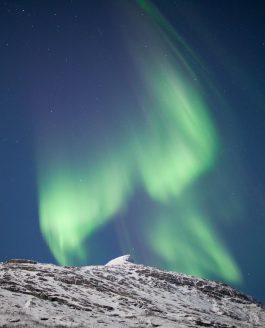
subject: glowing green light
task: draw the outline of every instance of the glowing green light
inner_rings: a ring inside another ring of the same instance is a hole
[[[160,213],[157,217],[151,217],[144,228],[147,246],[155,253],[167,268],[203,276],[218,275],[229,281],[241,281],[239,270],[208,219],[202,215],[199,207],[186,200],[198,178],[215,165],[219,147],[219,141],[196,75],[190,62],[198,62],[184,42],[150,2],[139,0],[140,4],[153,20],[148,23],[148,34],[154,45],[150,50],[140,46],[143,41],[141,34],[136,31],[137,41],[128,42],[132,61],[142,85],[140,94],[135,97],[135,111],[130,111],[129,119],[125,121],[117,117],[122,132],[122,140],[119,145],[110,143],[104,146],[98,141],[94,141],[94,148],[100,147],[101,156],[93,158],[89,143],[78,144],[83,153],[82,160],[73,158],[67,152],[67,146],[60,140],[58,148],[54,150],[48,137],[45,146],[49,151],[38,154],[39,168],[39,206],[41,230],[53,254],[60,264],[73,264],[77,258],[84,260],[90,252],[83,246],[87,238],[102,226],[111,220],[128,204],[130,197],[137,188],[143,188]],[[142,208],[142,217],[148,217],[149,213]],[[188,58],[184,59],[183,52],[189,52]],[[178,42],[174,47],[175,38]]]
[[[148,85],[152,87],[153,103],[149,105],[153,111],[150,114],[150,122],[152,127],[144,141],[139,139],[136,148],[136,155],[142,180],[148,192],[154,199],[161,200],[168,200],[172,197],[177,197],[198,176],[212,166],[217,153],[217,142],[215,133],[209,117],[207,114],[207,108],[202,100],[194,89],[185,85],[184,79],[180,80],[179,76],[172,65],[172,70],[160,72],[154,78],[151,73],[148,75],[150,80]]]
[[[167,262],[169,270],[180,270],[183,272],[188,272],[194,275],[205,277],[206,272],[211,276],[219,275],[225,280],[233,282],[240,282],[242,279],[241,274],[237,267],[235,262],[228,256],[228,252],[222,244],[213,228],[211,224],[205,217],[201,217],[189,210],[187,213],[171,213],[161,214],[155,221],[154,229],[147,231],[148,237],[153,249],[160,256]],[[170,215],[177,216],[173,219]]]
[[[84,239],[112,217],[121,208],[129,190],[129,185],[125,175],[123,175],[122,168],[109,162],[107,166],[100,171],[100,167],[97,171],[97,175],[93,176],[86,172],[84,180],[78,178],[80,172],[75,172],[76,174],[69,173],[69,170],[63,170],[63,162],[59,170],[53,170],[51,176],[40,184],[40,196],[41,194],[40,209],[41,229],[52,251],[58,262],[65,265],[71,263],[76,258],[84,259],[86,252],[83,247]]]

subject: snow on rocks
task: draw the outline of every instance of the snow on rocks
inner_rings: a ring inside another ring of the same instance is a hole
[[[186,328],[196,327],[235,328],[265,328],[265,310],[263,306],[248,296],[224,284],[173,272],[168,272],[153,268],[131,263],[127,255],[111,261],[105,266],[67,267],[37,263],[33,261],[17,260],[0,263],[0,327],[110,327],[114,328],[141,327]]]
[[[107,266],[118,265],[122,265],[127,264],[134,263],[133,259],[132,259],[131,255],[125,255],[118,257],[110,261],[105,265]]]

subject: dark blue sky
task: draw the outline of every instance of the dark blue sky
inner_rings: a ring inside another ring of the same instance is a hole
[[[88,138],[94,156],[101,158],[100,151],[104,144],[122,144],[124,130],[120,130],[116,118],[122,121],[134,115],[130,106],[134,100],[129,90],[131,84],[138,80],[123,39],[123,34],[130,35],[131,22],[126,22],[120,0],[100,1],[0,1],[0,53],[1,63],[0,86],[0,157],[0,261],[12,258],[31,258],[43,262],[56,262],[40,230],[38,207],[38,154],[49,150],[40,148],[46,135],[53,146],[66,144],[71,155],[81,158],[82,149],[74,149],[82,138]],[[214,122],[222,144],[219,159],[211,172],[198,182],[193,191],[204,213],[214,217],[215,227],[241,270],[245,282],[238,288],[265,302],[264,265],[265,234],[265,154],[264,149],[265,135],[265,4],[261,1],[169,1],[155,0],[155,4],[159,11],[183,39],[203,65],[199,69],[199,74],[207,76],[204,83],[210,85],[205,92]],[[90,263],[102,263],[121,254],[119,236],[124,228],[124,219],[129,227],[143,207],[148,208],[148,214],[156,211],[140,186],[135,192],[125,214],[120,214],[115,221],[109,222],[90,236],[90,243],[98,250],[90,255]],[[141,257],[143,235],[138,221],[139,234],[131,237],[130,247],[143,262],[154,265],[156,259],[149,260],[149,250]],[[141,89],[140,84],[135,87],[137,92]],[[90,129],[83,135],[88,123]],[[122,111],[125,106],[129,113]],[[130,231],[137,231],[135,227]]]

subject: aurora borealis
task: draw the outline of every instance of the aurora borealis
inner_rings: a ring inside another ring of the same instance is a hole
[[[262,229],[264,228],[261,191],[257,195],[251,182],[261,179],[262,170],[255,167],[256,163],[261,163],[261,137],[257,137],[259,128],[246,128],[251,120],[258,126],[263,119],[255,119],[264,99],[240,66],[241,62],[226,50],[233,43],[224,39],[221,21],[216,37],[211,15],[219,16],[210,5],[181,1],[165,2],[158,0],[113,0],[95,3],[69,2],[64,5],[58,2],[39,5],[27,4],[18,6],[12,1],[4,6],[8,14],[21,21],[28,36],[14,22],[12,35],[16,35],[17,47],[21,47],[21,58],[17,61],[17,51],[7,54],[3,62],[6,70],[16,63],[15,97],[6,96],[15,114],[8,114],[12,131],[25,131],[28,149],[21,156],[8,161],[27,169],[25,188],[20,192],[13,191],[19,205],[30,194],[34,213],[18,206],[11,210],[22,219],[16,223],[19,231],[33,231],[24,244],[39,256],[33,241],[40,243],[47,260],[64,265],[79,265],[102,264],[111,257],[131,253],[137,262],[208,278],[221,280],[247,289],[250,267],[244,261],[245,256],[257,266],[261,255],[252,256],[263,248]],[[10,36],[5,47],[9,52],[12,37]],[[254,146],[250,147],[247,142],[260,146],[256,155]],[[251,117],[250,108],[256,108],[256,114]],[[25,154],[31,158],[31,162],[22,160]],[[21,138],[17,137],[16,147],[20,146]],[[257,209],[259,219],[252,218]],[[255,236],[249,237],[254,228]],[[251,147],[252,157],[247,153]]]
[[[110,220],[114,220],[121,209],[126,208],[131,196],[137,187],[143,188],[158,208],[158,216],[149,218],[145,226],[146,247],[156,254],[165,264],[167,268],[204,276],[212,274],[234,282],[241,280],[240,272],[230,255],[225,249],[211,225],[190,198],[192,186],[200,176],[208,171],[214,165],[218,151],[218,139],[207,104],[201,95],[200,81],[189,62],[193,59],[181,54],[185,45],[178,44],[174,47],[168,30],[157,24],[153,17],[148,15],[141,20],[131,16],[134,8],[124,8],[134,34],[132,42],[126,37],[137,79],[142,81],[140,94],[133,95],[136,99],[132,105],[138,107],[130,116],[129,120],[117,117],[119,129],[126,128],[121,134],[122,142],[102,144],[98,160],[93,156],[86,141],[77,140],[78,146],[82,151],[82,155],[78,159],[68,152],[68,134],[62,136],[55,155],[50,137],[45,134],[45,146],[39,149],[47,148],[46,158],[40,155],[39,189],[40,223],[42,232],[59,264],[68,265],[74,264],[76,258],[89,260],[89,242],[85,247],[85,240]],[[148,50],[140,45],[144,43],[141,34],[145,35],[149,41]],[[153,12],[151,3],[142,0],[141,5]],[[149,213],[143,209],[142,218],[149,217]],[[92,144],[96,149],[101,141],[95,140]],[[136,229],[142,229],[141,224]],[[73,148],[78,148],[74,143]],[[138,117],[134,117],[136,111]]]

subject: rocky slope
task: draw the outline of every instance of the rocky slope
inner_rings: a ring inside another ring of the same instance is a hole
[[[158,269],[130,263],[127,257],[121,257],[110,262],[105,266],[69,267],[61,267],[49,264],[43,264],[25,260],[11,260],[0,264],[0,327],[113,327],[117,328],[132,327],[175,327],[179,328],[194,327],[244,328],[265,327],[265,308],[251,298],[226,285],[177,273],[167,272]]]

